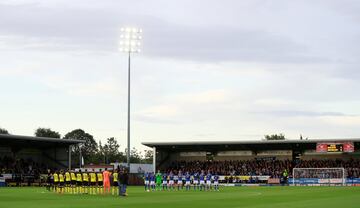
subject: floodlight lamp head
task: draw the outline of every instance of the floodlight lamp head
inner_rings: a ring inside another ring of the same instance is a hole
[[[120,29],[121,33],[120,37],[121,41],[120,42],[120,46],[119,50],[122,52],[131,53],[138,53],[142,50],[140,50],[142,36],[140,34],[142,33],[142,29],[138,28],[128,27],[124,28],[122,28]]]

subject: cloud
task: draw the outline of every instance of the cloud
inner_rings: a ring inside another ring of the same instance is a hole
[[[354,115],[347,115],[343,113],[339,112],[323,112],[305,111],[287,110],[283,110],[285,111],[268,111],[252,112],[255,114],[269,115],[273,116],[290,117],[329,117],[327,116],[334,117],[339,117],[352,116],[356,116]]]
[[[195,114],[200,115],[203,111],[206,115],[209,111],[209,107],[213,109],[218,107],[229,102],[231,97],[231,93],[223,89],[217,89],[194,93],[181,93],[176,95],[170,96],[161,101],[162,104],[151,106],[144,109],[140,110],[136,113],[137,119],[146,122],[160,122],[179,123],[174,121],[185,122],[189,119],[190,114],[194,116],[192,119],[196,119],[195,118]]]
[[[16,1],[6,0],[4,4],[0,4],[0,56],[2,60],[0,69],[1,89],[6,98],[1,114],[4,121],[10,120],[15,127],[20,124],[25,127],[41,116],[43,122],[56,123],[60,127],[81,124],[107,137],[113,132],[126,128],[126,98],[127,88],[126,59],[117,52],[119,33],[119,28],[129,23],[144,28],[143,53],[133,57],[132,112],[134,120],[134,138],[157,137],[167,138],[171,137],[182,138],[196,137],[227,138],[259,137],[270,132],[283,132],[288,136],[298,136],[300,132],[319,137],[338,135],[358,135],[358,107],[360,95],[356,90],[360,87],[359,54],[359,39],[360,31],[356,11],[359,3],[348,1],[331,1],[336,3],[305,1],[282,1],[278,2],[226,0],[226,4],[215,0],[182,1],[148,0],[130,1],[110,1],[82,0],[71,2],[71,8],[68,1],[26,0]],[[67,113],[73,117],[71,124],[67,121]],[[24,108],[23,101],[32,102]],[[52,96],[56,99],[45,99],[44,96]],[[58,121],[59,116],[66,117],[63,121]],[[30,113],[24,121],[24,113]]]
[[[194,104],[199,104],[203,105],[219,103],[223,103],[229,101],[229,97],[231,96],[229,91],[222,89],[217,89],[215,90],[210,90],[201,92],[193,93],[177,94],[179,95],[174,96],[174,100],[179,103]]]
[[[339,128],[342,127],[342,128],[345,127],[347,128],[352,127],[358,127],[360,124],[360,116],[345,116],[347,115],[341,116],[334,116],[328,115],[330,116],[325,116],[321,118],[321,121],[329,124]]]
[[[139,112],[139,114],[149,117],[168,117],[177,116],[179,113],[179,109],[175,106],[163,105],[159,105],[157,106],[153,106]]]
[[[108,79],[106,80],[101,80],[94,82],[82,82],[65,80],[57,77],[47,77],[44,81],[45,84],[49,87],[53,89],[60,90],[70,95],[81,96],[97,96],[95,97],[110,95],[115,95],[119,96],[123,95],[122,91],[118,88],[120,88],[118,84],[113,80]]]
[[[22,5],[0,5],[0,27],[0,33],[11,36],[13,40],[8,40],[8,48],[15,47],[23,47],[24,49],[41,50],[92,51],[115,52],[118,46],[119,28],[124,25],[127,21],[132,20],[144,28],[144,48],[145,56],[213,62],[226,61],[270,62],[313,63],[331,61],[319,55],[311,54],[307,46],[281,34],[276,34],[260,29],[250,29],[231,26],[214,26],[210,24],[201,26],[184,25],[176,22],[166,21],[161,16],[144,14],[135,16],[133,9],[128,13],[123,10],[119,12],[110,8],[103,10],[91,8],[82,9],[78,8],[48,7],[36,4]]]

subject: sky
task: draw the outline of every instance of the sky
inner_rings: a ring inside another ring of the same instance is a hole
[[[310,139],[345,138],[360,138],[360,132],[360,66],[360,1],[342,0],[305,0],[299,1],[277,0],[173,0],[136,0],[132,1],[114,0],[0,0],[0,126],[17,135],[33,135],[36,128],[43,127],[50,128],[64,135],[74,129],[81,128],[93,135],[97,141],[104,141],[109,137],[116,137],[123,149],[126,145],[127,97],[127,56],[119,51],[120,28],[129,26],[143,28],[142,53],[132,55],[131,118],[131,145],[143,150],[142,142],[171,141],[203,141],[260,140],[267,134],[283,133],[289,139],[298,139],[301,135]]]

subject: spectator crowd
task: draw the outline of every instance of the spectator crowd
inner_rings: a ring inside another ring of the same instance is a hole
[[[291,177],[293,167],[294,168],[346,168],[347,177],[352,178],[356,178],[360,177],[360,159],[342,160],[287,160],[265,159],[255,159],[253,160],[241,160],[219,161],[177,161],[173,162],[167,167],[165,171],[176,171],[180,170],[183,172],[198,172],[202,170],[210,171],[216,173],[220,175],[237,176],[270,176],[273,178],[281,178],[284,170],[288,170]]]
[[[44,164],[40,164],[35,162],[31,159],[16,159],[12,157],[7,156],[1,157],[0,158],[0,173],[3,174],[9,174],[34,175],[36,176],[42,173],[46,173],[46,167]]]
[[[284,170],[287,170],[292,177],[292,168],[345,168],[347,177],[350,178],[360,178],[360,159],[340,160],[341,159],[333,160],[328,159],[324,160],[279,160],[268,158],[262,158],[264,159],[242,160],[212,161],[175,161],[169,164],[167,168],[164,171],[168,172],[173,171],[178,171],[194,173],[195,172],[201,172],[201,170],[210,171],[219,175],[236,176],[270,176],[273,178],[281,178]],[[0,157],[0,174],[11,174],[15,177],[20,175],[23,176],[32,176],[38,179],[40,174],[46,173],[47,169],[46,165],[35,162],[30,159],[17,159],[8,156]]]

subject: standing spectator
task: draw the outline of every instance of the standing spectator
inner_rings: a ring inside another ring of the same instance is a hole
[[[126,189],[127,189],[128,181],[128,172],[126,168],[125,170],[124,168],[123,173],[120,174],[120,190],[119,188],[120,193],[119,195],[123,196],[127,196]]]

